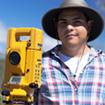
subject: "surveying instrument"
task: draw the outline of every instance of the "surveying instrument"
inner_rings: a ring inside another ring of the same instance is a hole
[[[38,94],[41,84],[41,79],[42,61],[42,32],[40,29],[34,28],[10,28],[8,32],[7,45],[6,55],[5,66],[4,79],[2,85],[2,90],[1,95],[2,93],[2,99],[3,103],[11,105],[19,105],[17,104],[24,105],[38,105]]]

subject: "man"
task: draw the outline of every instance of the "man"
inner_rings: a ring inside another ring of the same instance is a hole
[[[48,11],[44,16],[42,20],[42,24],[45,32],[50,36],[62,42],[62,44],[57,46],[49,51],[43,54],[43,59],[42,64],[43,62],[42,77],[42,85],[39,96],[39,105],[105,105],[105,100],[104,102],[105,96],[105,55],[102,51],[98,51],[93,48],[87,44],[89,42],[94,40],[99,36],[102,31],[103,27],[103,20],[99,14],[94,10],[93,9],[88,7],[84,0],[65,0],[63,4],[58,8]]]

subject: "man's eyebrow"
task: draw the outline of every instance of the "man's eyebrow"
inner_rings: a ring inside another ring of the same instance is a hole
[[[80,17],[75,17],[71,20],[82,19],[81,17]]]

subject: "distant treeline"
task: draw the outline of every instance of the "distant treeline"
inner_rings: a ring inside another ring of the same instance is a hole
[[[0,61],[0,87],[3,79],[3,77],[5,66],[5,62],[2,58]]]

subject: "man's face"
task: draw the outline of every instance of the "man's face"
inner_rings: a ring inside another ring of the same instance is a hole
[[[90,29],[90,25],[87,21],[85,15],[80,12],[76,10],[65,10],[63,11],[61,12],[63,13],[60,13],[58,20],[57,26],[59,39],[61,40],[63,45],[73,45],[71,46],[75,45],[73,46],[77,45],[82,44],[85,42],[87,42],[88,36],[88,32]]]

